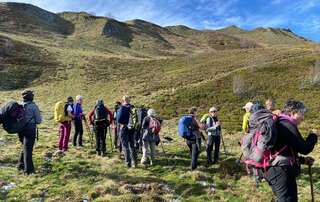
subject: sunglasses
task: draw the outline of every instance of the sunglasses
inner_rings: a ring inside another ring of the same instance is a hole
[[[210,111],[210,113],[216,113],[218,111]]]

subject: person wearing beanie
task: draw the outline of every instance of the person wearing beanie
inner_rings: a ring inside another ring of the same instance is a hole
[[[144,119],[142,123],[143,134],[142,139],[142,149],[143,155],[141,159],[141,164],[146,164],[148,160],[148,154],[150,154],[150,162],[149,160],[150,165],[153,165],[154,163],[155,158],[156,154],[156,148],[157,142],[159,142],[160,141],[159,134],[157,134],[152,130],[151,125],[154,125],[150,123],[153,121],[157,121],[160,126],[160,122],[156,117],[156,113],[154,109],[150,109],[147,111],[147,115]],[[150,153],[149,151],[150,148]]]
[[[75,131],[73,139],[73,146],[77,146],[77,142],[78,144],[78,146],[82,147],[83,145],[82,136],[83,138],[83,126],[82,122],[83,116],[83,110],[82,108],[83,98],[81,95],[77,95],[76,98],[76,103],[74,106],[74,118],[73,123],[74,121],[74,127]]]
[[[33,102],[34,96],[34,95],[33,91],[29,90],[24,90],[21,95],[23,100],[22,105],[24,106],[25,112],[25,117],[27,121],[27,123],[22,131],[18,134],[20,142],[21,142],[22,146],[22,150],[19,157],[17,168],[22,171],[27,175],[31,174],[35,172],[35,170],[32,158],[33,148],[37,134],[37,125],[41,123],[42,122],[42,118],[38,106]]]
[[[106,138],[107,130],[113,122],[113,115],[111,111],[105,106],[103,101],[104,100],[100,99],[96,101],[96,103],[95,108],[88,114],[88,118],[90,122],[94,129],[96,140],[96,154],[99,156],[105,156],[106,152]]]

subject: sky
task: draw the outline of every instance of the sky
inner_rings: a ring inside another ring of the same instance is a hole
[[[175,25],[184,25],[198,29],[219,29],[228,26],[235,25],[244,29],[249,30],[259,27],[265,27],[288,28],[300,35],[309,39],[320,42],[320,0],[219,0],[13,0],[13,1],[33,4],[51,12],[74,11],[84,11],[95,15],[111,17],[121,21],[136,19],[142,19],[162,26]],[[5,0],[0,0],[1,3]]]

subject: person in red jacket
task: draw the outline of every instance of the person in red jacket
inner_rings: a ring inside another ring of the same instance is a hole
[[[91,126],[92,124],[94,129],[96,140],[96,152],[98,156],[104,156],[106,153],[106,138],[107,130],[113,122],[113,114],[104,104],[103,100],[97,100],[95,108],[88,114],[88,116]]]

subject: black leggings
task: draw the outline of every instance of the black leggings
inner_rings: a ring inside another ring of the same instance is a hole
[[[73,141],[73,145],[76,146],[77,144],[77,139],[78,141],[78,145],[81,146],[82,146],[83,129],[83,127],[82,120],[77,118],[77,119],[74,120],[75,131]]]

